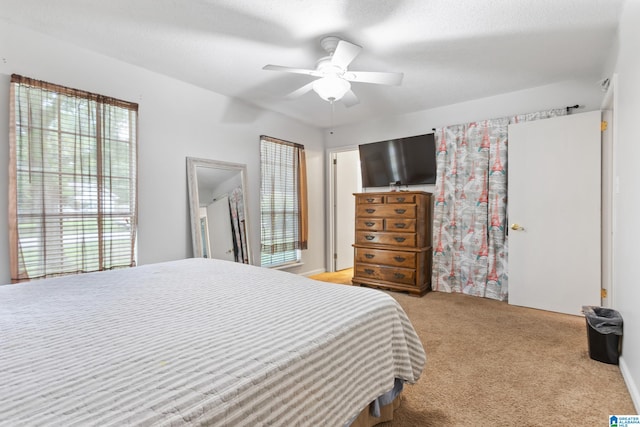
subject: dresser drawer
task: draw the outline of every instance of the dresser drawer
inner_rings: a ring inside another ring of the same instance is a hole
[[[382,232],[356,231],[356,235],[355,242],[358,244],[368,244],[389,245],[401,247],[416,247],[416,233],[404,233]]]
[[[396,219],[386,219],[385,224],[384,231],[395,231],[416,232],[416,220],[414,219],[394,218]]]
[[[355,248],[355,262],[360,263],[381,264],[389,266],[412,268],[416,268],[416,253],[414,252],[391,251],[366,248]]]
[[[356,224],[356,230],[362,230],[383,231],[384,229],[384,220],[381,218],[370,218],[366,219],[357,219]]]
[[[358,204],[380,204],[384,203],[384,197],[380,195],[375,195],[359,194],[361,195],[357,195],[356,199]]]
[[[359,204],[356,209],[356,215],[363,218],[374,217],[397,218],[416,218],[416,205],[412,204],[397,204],[393,205],[389,204],[373,204],[369,205],[365,204]]]
[[[396,195],[388,195],[384,197],[385,201],[385,203],[393,204],[398,203],[415,203],[416,199],[416,198],[415,194],[404,194],[400,193]]]
[[[352,281],[353,285],[377,287],[384,289],[408,292],[419,297],[429,290],[431,278],[431,263],[432,259],[431,236],[433,202],[432,194],[419,191],[376,192],[355,194],[355,211],[354,274]]]
[[[415,285],[415,270],[404,268],[380,266],[356,263],[355,270],[355,276],[358,277],[406,284]]]

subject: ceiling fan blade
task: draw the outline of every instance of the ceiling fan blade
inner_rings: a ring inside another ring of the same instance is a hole
[[[346,69],[351,62],[355,59],[362,49],[362,47],[343,40],[340,40],[337,45],[336,49],[331,57],[331,64],[337,66],[341,68]]]
[[[403,77],[403,73],[387,72],[350,71],[349,71],[342,77],[349,81],[355,82],[370,83],[377,84],[398,86],[402,83]]]
[[[341,99],[341,101],[347,108],[355,105],[359,103],[359,100],[355,94],[352,90],[348,90],[345,94]]]
[[[308,75],[315,76],[320,76],[319,72],[316,70],[296,68],[274,65],[265,65],[262,70],[267,70],[280,71],[292,73]]]
[[[289,100],[297,98],[305,94],[313,89],[313,84],[315,80],[311,82],[288,94],[285,98],[285,99],[289,99]]]

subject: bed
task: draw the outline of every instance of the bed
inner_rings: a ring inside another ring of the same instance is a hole
[[[392,400],[404,383],[418,380],[425,362],[424,349],[406,314],[394,299],[382,291],[317,282],[294,274],[224,261],[201,259],[188,259],[112,271],[62,277],[0,287],[0,425],[109,425],[320,426],[349,426],[359,414]]]

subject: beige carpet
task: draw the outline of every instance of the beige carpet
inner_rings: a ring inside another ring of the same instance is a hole
[[[458,294],[431,292],[421,298],[390,292],[404,308],[423,342],[427,355],[427,363],[419,382],[405,387],[401,408],[396,411],[394,421],[383,425],[396,427],[475,426],[503,425],[514,426],[606,426],[609,414],[636,414],[618,367],[589,359],[585,318],[512,306],[501,302]],[[331,274],[314,276],[330,282]]]

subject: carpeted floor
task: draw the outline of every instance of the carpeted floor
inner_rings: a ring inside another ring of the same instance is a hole
[[[394,421],[385,425],[396,427],[474,426],[497,425],[522,426],[608,426],[608,414],[637,414],[618,367],[589,359],[585,318],[513,306],[497,301],[458,294],[431,292],[421,298],[389,292],[403,307],[423,342],[427,356],[427,363],[419,382],[404,389],[402,405],[395,413]],[[312,277],[318,280],[348,283],[344,278],[352,273],[345,271],[333,279],[329,273]]]

